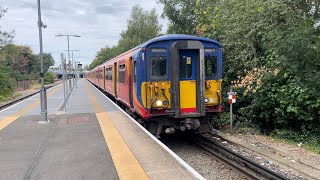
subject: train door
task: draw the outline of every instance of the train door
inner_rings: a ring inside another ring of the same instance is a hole
[[[115,62],[114,65],[114,94],[116,98],[117,96],[117,85],[118,81],[117,83],[118,79],[117,77],[118,71],[117,62]]]
[[[132,74],[133,70],[133,66],[134,68],[132,57],[130,57],[129,60],[129,64],[127,70],[128,68],[129,86],[129,92],[130,106],[133,107],[133,74],[132,76],[133,72]]]
[[[171,77],[172,85],[171,83],[172,93],[171,100],[174,113],[176,118],[187,117],[196,117],[205,115],[204,88],[205,79],[204,72],[204,49],[203,44],[199,41],[194,41],[188,40],[186,41],[178,41],[172,45],[171,50],[170,59],[171,73]]]
[[[195,50],[179,50],[179,66],[180,74],[179,72],[180,100],[180,114],[198,113],[197,112],[197,96],[196,81],[197,81],[196,77],[197,73],[196,64],[199,51]]]

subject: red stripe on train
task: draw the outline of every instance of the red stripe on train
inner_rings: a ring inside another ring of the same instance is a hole
[[[196,112],[196,108],[184,108],[179,110],[181,111],[179,112],[184,113],[195,113]]]

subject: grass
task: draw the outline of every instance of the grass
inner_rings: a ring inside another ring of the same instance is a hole
[[[308,132],[300,133],[288,130],[279,130],[277,129],[270,133],[267,137],[270,137],[281,142],[282,142],[293,145],[298,146],[298,144],[301,144],[301,147],[311,152],[313,152],[317,154],[320,154],[320,130],[315,130],[312,132]],[[243,127],[236,126],[232,131],[238,134],[250,134],[254,135],[255,134],[265,135],[267,134],[261,132],[259,128],[251,127]],[[229,132],[229,128],[222,128],[221,131],[225,132]]]
[[[3,103],[8,101],[13,100],[17,98],[22,96],[22,94],[18,92],[15,92],[12,96],[4,97],[5,96],[0,96],[0,103]]]
[[[30,89],[36,90],[34,89],[40,89],[41,88],[41,84],[39,83],[34,83],[30,86]]]
[[[310,151],[315,153],[320,154],[320,136],[319,131],[309,132],[300,133],[288,130],[275,130],[269,135],[272,137],[278,140],[291,144],[296,145],[300,143],[301,143],[303,148]]]

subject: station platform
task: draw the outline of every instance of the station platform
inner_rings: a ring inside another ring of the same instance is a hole
[[[199,174],[158,140],[148,132],[85,79],[79,79],[77,88],[75,87],[70,95],[68,103],[63,103],[63,84],[57,85],[47,91],[48,101],[48,111],[49,123],[39,123],[40,117],[40,106],[39,95],[34,96],[8,108],[0,111],[0,179],[124,179],[204,179]],[[64,105],[67,105],[65,110]]]

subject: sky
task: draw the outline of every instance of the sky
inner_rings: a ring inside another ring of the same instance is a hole
[[[71,34],[80,35],[80,38],[74,37],[70,37],[70,50],[80,50],[74,53],[75,59],[85,65],[90,64],[99,50],[104,47],[109,46],[116,45],[120,37],[120,32],[126,29],[131,10],[133,6],[139,4],[145,10],[150,10],[154,7],[158,15],[159,22],[162,26],[162,32],[166,32],[168,20],[160,18],[164,6],[157,4],[157,0],[41,0],[41,4],[42,22],[48,27],[43,30],[43,44],[44,52],[48,52],[52,54],[56,62],[55,67],[59,65],[61,61],[60,56],[60,52],[67,56],[67,37],[54,37],[58,34]],[[37,23],[38,19],[37,8],[37,0],[0,0],[0,6],[8,9],[7,13],[0,19],[1,30],[11,31],[15,30],[14,43],[18,45],[26,45],[31,47],[35,53],[39,53],[39,33]]]

